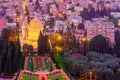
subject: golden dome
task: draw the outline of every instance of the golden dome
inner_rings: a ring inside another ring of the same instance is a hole
[[[32,19],[34,20],[31,20],[29,27],[30,25],[30,28],[43,28],[43,26],[40,20],[36,19]]]
[[[38,46],[37,43],[37,39],[38,41],[40,31],[44,30],[43,29],[43,26],[41,21],[39,19],[35,18],[33,19],[32,19],[29,25],[28,31],[28,35],[26,39],[26,43],[29,45],[31,45],[35,48],[39,47]]]

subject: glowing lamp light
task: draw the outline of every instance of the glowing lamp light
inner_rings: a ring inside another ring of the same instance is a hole
[[[63,38],[60,36],[58,36],[58,40],[61,40]]]
[[[49,25],[47,25],[46,28],[49,29]]]
[[[90,80],[92,80],[92,71],[90,71]]]
[[[92,74],[92,71],[90,71],[90,74]]]
[[[64,18],[62,14],[59,13],[58,15],[60,18]]]
[[[83,37],[82,41],[86,41],[85,37],[84,39]]]
[[[118,20],[118,25],[120,28],[120,20]]]
[[[82,38],[83,43],[84,42],[88,41],[87,37],[83,37],[85,38]]]
[[[58,51],[56,52],[61,51],[62,51],[62,48],[58,46],[55,47],[55,49]]]

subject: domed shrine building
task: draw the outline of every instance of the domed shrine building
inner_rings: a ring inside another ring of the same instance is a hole
[[[33,19],[32,19],[29,25],[26,23],[23,24],[22,29],[22,34],[20,38],[21,42],[22,51],[25,51],[23,50],[26,44],[27,45],[29,46],[29,45],[33,46],[33,49],[36,53],[37,49],[38,46],[37,43],[39,37],[40,31],[43,32],[43,27],[42,23],[39,19],[35,18]]]

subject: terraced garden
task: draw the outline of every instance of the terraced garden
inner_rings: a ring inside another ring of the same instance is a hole
[[[28,58],[26,69],[26,70],[35,71],[33,72],[40,71],[49,71],[53,70],[52,63],[48,58],[44,57],[31,57],[33,58]]]
[[[35,56],[31,57],[29,56],[25,58],[24,70],[20,72],[18,79],[19,80],[70,80],[61,68],[61,70],[56,69],[55,64],[54,65],[50,57],[46,56],[36,56],[38,57]]]

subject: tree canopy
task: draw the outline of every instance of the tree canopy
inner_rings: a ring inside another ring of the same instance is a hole
[[[100,78],[102,77],[106,80],[111,80],[116,74],[116,70],[119,69],[120,66],[119,61],[120,59],[109,54],[103,54],[95,52],[88,52],[86,56],[83,56],[79,58],[81,59],[77,59],[73,57],[69,57],[69,55],[65,56],[64,56],[63,60],[65,64],[64,64],[66,69],[69,73],[75,77],[77,77],[77,73],[78,75],[79,73],[80,77],[84,77],[89,74],[90,71],[92,71],[94,75],[97,75],[99,79]]]
[[[102,53],[106,53],[108,50],[109,44],[105,37],[101,35],[98,35],[96,36],[92,39],[91,40],[89,43],[89,49],[90,51],[94,51]]]
[[[115,46],[115,50],[118,57],[120,57],[120,37],[119,37],[116,42]]]

